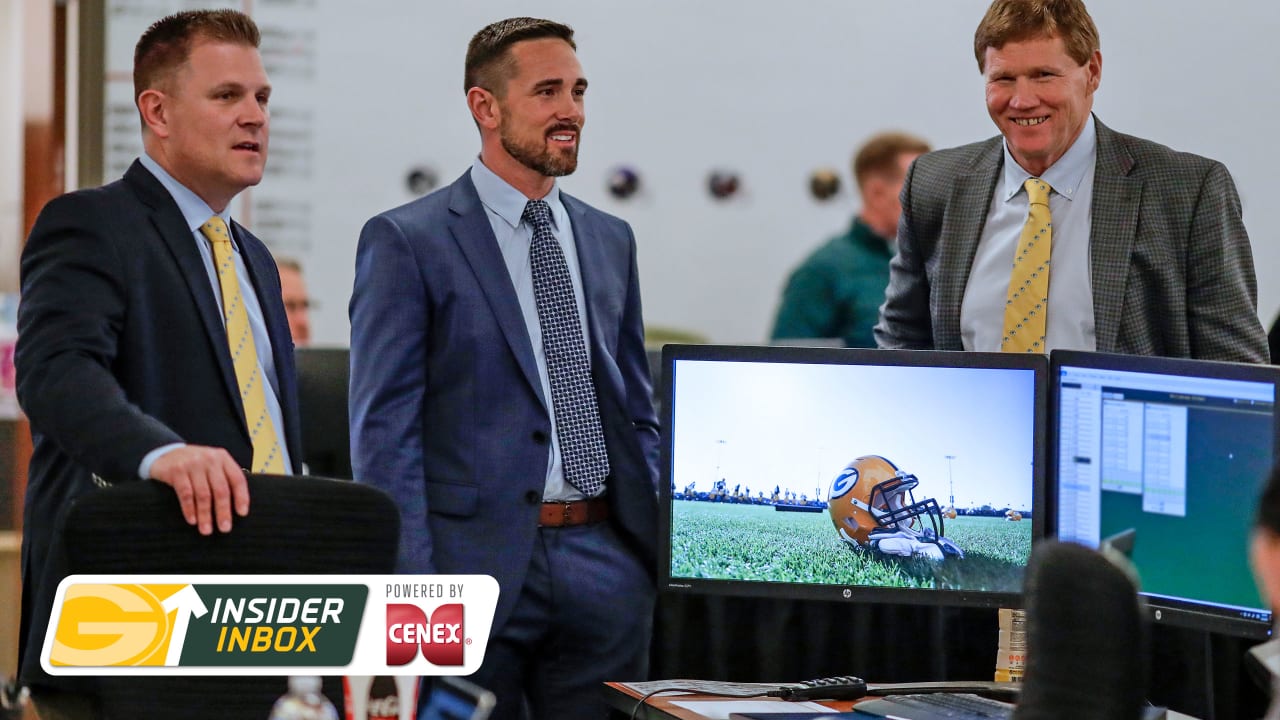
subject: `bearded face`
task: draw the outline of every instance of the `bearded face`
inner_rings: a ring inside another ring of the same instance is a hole
[[[577,123],[561,121],[546,129],[532,128],[504,109],[499,129],[500,140],[505,151],[523,165],[546,177],[558,177],[570,175],[576,170],[581,126]]]

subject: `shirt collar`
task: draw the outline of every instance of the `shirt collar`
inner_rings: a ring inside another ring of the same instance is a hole
[[[500,217],[514,229],[520,224],[528,198],[484,165],[478,156],[472,165],[471,178],[481,202],[493,213]],[[549,193],[543,198],[550,207],[553,226],[558,229],[564,226],[565,212],[560,196],[558,182],[556,182]]]
[[[1073,199],[1096,155],[1097,140],[1095,122],[1091,113],[1082,131],[1068,151],[1043,173],[1040,177],[1052,187],[1054,192],[1069,200]],[[1004,153],[1002,196],[1006,202],[1012,198],[1022,189],[1026,180],[1033,177],[1013,159],[1006,141],[1003,145]]]
[[[154,175],[175,201],[189,228],[193,233],[199,231],[200,227],[214,215],[221,217],[230,229],[231,226],[230,202],[225,210],[216,214],[199,196],[176,180],[153,159],[144,152],[139,158],[142,165]],[[236,245],[233,236],[232,247]]]

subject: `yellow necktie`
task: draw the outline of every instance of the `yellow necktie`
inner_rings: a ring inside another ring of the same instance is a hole
[[[214,216],[200,227],[201,231],[211,242],[215,267],[221,290],[226,334],[253,447],[252,472],[285,474],[278,433],[267,410],[265,379],[259,368],[256,347],[236,272],[233,249],[228,228],[220,217]]]
[[[1049,202],[1050,186],[1039,178],[1029,178],[1024,185],[1028,196],[1029,210],[1016,251],[1009,284],[1004,318],[1001,350],[1007,352],[1047,352],[1045,342],[1052,232]]]

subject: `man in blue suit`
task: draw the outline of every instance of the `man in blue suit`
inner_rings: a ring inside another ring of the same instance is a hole
[[[485,661],[473,679],[497,694],[496,718],[521,718],[526,706],[535,718],[603,718],[600,682],[645,677],[654,598],[657,428],[645,355],[634,236],[628,225],[561,192],[555,179],[576,169],[587,85],[569,27],[545,20],[516,18],[493,23],[471,39],[465,65],[466,101],[481,135],[481,152],[469,171],[445,189],[370,219],[360,236],[352,301],[351,404],[353,469],[357,480],[377,485],[394,495],[403,513],[399,571],[415,573],[483,573],[497,578],[501,594]]]
[[[138,41],[133,74],[145,152],[117,182],[55,198],[39,214],[21,257],[22,293],[16,361],[18,397],[31,422],[34,444],[25,503],[22,558],[23,594],[20,679],[29,684],[41,718],[97,717],[92,678],[47,676],[38,661],[55,591],[68,568],[56,521],[67,504],[96,486],[152,478],[173,487],[187,521],[204,534],[231,531],[234,517],[248,514],[251,504],[243,468],[275,473],[296,471],[301,451],[292,347],[275,264],[265,245],[229,217],[233,196],[262,179],[267,154],[270,86],[258,51],[259,31],[251,19],[235,11],[187,11],[158,20]],[[217,239],[208,236],[203,226],[220,228]],[[228,335],[242,351],[234,360]]]

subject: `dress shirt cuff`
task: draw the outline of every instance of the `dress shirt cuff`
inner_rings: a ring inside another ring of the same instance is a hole
[[[150,479],[150,471],[153,465],[160,457],[169,452],[178,448],[185,447],[186,443],[171,443],[152,450],[144,456],[139,466],[138,475],[143,479]]]

